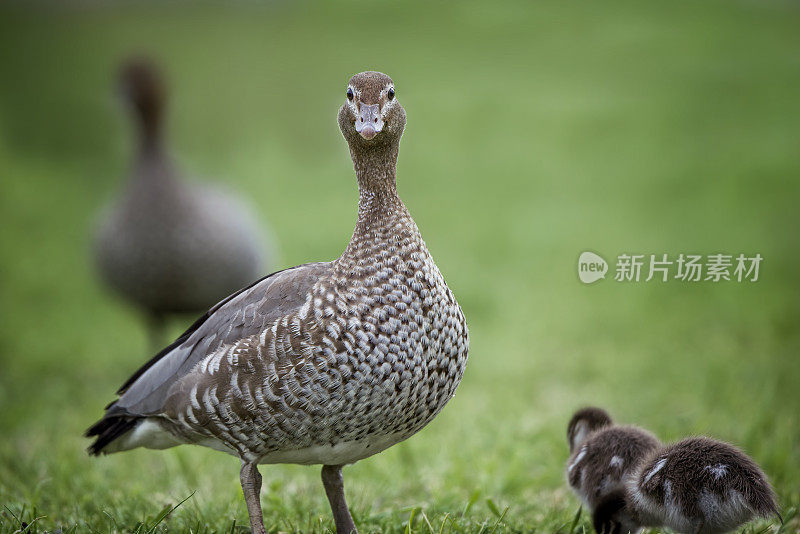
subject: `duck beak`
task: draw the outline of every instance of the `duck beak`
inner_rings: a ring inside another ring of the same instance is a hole
[[[375,137],[378,133],[382,131],[383,125],[383,121],[380,115],[378,104],[369,105],[361,104],[358,118],[356,120],[355,126],[356,132],[360,134],[363,138],[369,140]]]

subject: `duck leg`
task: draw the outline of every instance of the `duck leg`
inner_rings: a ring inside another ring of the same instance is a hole
[[[337,466],[325,465],[322,468],[322,479],[335,521],[337,534],[347,534],[358,533],[348,508],[345,498],[343,482],[342,468],[341,464]]]
[[[252,534],[267,534],[263,522],[263,515],[260,500],[260,493],[262,482],[262,478],[255,463],[250,463],[243,460],[240,475],[240,479],[248,511],[251,526]]]
[[[166,338],[165,334],[166,330],[166,320],[165,316],[159,313],[149,313],[147,316],[147,327],[149,342],[149,349],[154,354],[158,353],[164,346]]]

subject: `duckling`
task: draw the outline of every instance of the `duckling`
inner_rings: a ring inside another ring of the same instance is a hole
[[[638,427],[615,425],[607,412],[599,408],[589,407],[577,411],[569,422],[567,434],[570,451],[566,475],[570,486],[592,512],[596,530],[600,533],[603,529],[597,521],[597,512],[608,497],[622,489],[625,475],[650,451],[660,447],[661,443],[654,435]]]
[[[94,238],[94,257],[100,276],[110,288],[142,310],[149,319],[151,342],[160,347],[165,316],[180,313],[201,313],[230,293],[250,283],[261,274],[262,265],[270,260],[261,245],[266,242],[248,208],[237,199],[218,189],[185,180],[168,155],[164,142],[163,118],[166,105],[166,88],[159,71],[153,62],[135,57],[122,66],[119,76],[119,86],[137,128],[138,149],[128,181],[121,195],[102,215]]]
[[[180,337],[140,369],[119,390],[120,397],[108,406],[105,414],[86,434],[96,438],[89,451],[96,455],[142,447],[165,448],[184,443],[199,444],[235,455],[241,462],[240,478],[253,533],[265,534],[260,498],[262,480],[257,465],[279,463],[322,464],[322,480],[339,534],[357,531],[345,499],[342,467],[368,457],[406,439],[425,427],[454,395],[467,363],[469,337],[465,316],[434,261],[396,187],[396,162],[407,115],[395,95],[395,84],[386,74],[365,71],[350,78],[337,120],[349,147],[359,188],[358,215],[351,239],[341,256],[332,262],[309,263],[274,273],[217,304]]]
[[[692,437],[650,452],[635,468],[625,483],[626,507],[620,511],[620,516],[626,516],[642,526],[665,526],[681,534],[716,534],[730,531],[757,517],[766,518],[776,516],[780,519],[774,492],[761,468],[742,451],[730,444],[707,437]]]

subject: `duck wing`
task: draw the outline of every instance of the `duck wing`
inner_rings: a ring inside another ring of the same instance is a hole
[[[197,363],[219,348],[260,332],[277,319],[299,309],[305,302],[314,283],[321,277],[330,272],[331,262],[305,264],[271,274],[221,301],[195,322],[190,328],[133,374],[118,391],[120,397],[108,406],[104,419],[113,416],[143,416],[157,413],[163,408],[170,386],[193,369]]]

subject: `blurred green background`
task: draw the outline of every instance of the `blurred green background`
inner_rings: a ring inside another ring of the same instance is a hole
[[[565,426],[573,409],[588,403],[605,406],[621,421],[647,426],[667,441],[699,432],[737,443],[761,464],[776,486],[787,523],[781,532],[800,532],[794,511],[800,503],[800,241],[800,8],[796,2],[717,1],[635,2],[468,2],[296,2],[219,4],[4,4],[0,9],[0,497],[0,532],[12,532],[36,519],[29,531],[235,531],[248,524],[234,458],[194,446],[89,459],[83,434],[125,378],[150,356],[139,315],[99,286],[89,259],[89,236],[98,208],[123,185],[133,152],[131,129],[111,89],[117,64],[131,52],[152,54],[167,72],[171,89],[168,127],[170,147],[186,173],[226,185],[247,196],[280,244],[280,267],[334,258],[345,248],[356,216],[356,186],[348,152],[335,121],[349,75],[370,68],[392,75],[409,118],[398,166],[398,187],[446,278],[464,308],[471,330],[470,362],[457,396],[428,428],[401,445],[344,470],[351,508],[361,532],[579,532],[590,527],[564,482]],[[576,259],[583,250],[594,250],[611,262],[621,253],[760,253],[764,258],[757,283],[617,283],[610,277],[589,287],[577,281]],[[269,531],[325,532],[334,528],[316,467],[265,466],[263,503]],[[157,526],[159,511],[193,495]],[[763,523],[746,532],[776,532],[779,525]],[[172,325],[177,334],[189,320]]]

